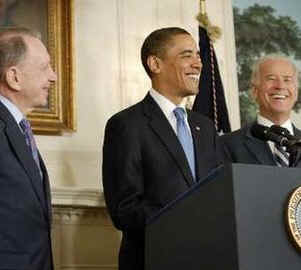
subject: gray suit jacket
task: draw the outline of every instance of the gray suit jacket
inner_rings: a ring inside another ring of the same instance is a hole
[[[51,212],[50,191],[47,172],[41,156],[39,156],[44,179],[42,181],[38,168],[26,143],[25,138],[18,125],[13,117],[4,105],[0,101],[0,269],[19,269],[42,270],[52,270],[53,268],[50,235]]]
[[[273,155],[268,143],[254,137],[251,133],[251,128],[256,123],[253,123],[236,131],[224,135],[220,137],[220,141],[225,155],[228,161],[234,163],[259,164],[269,165],[274,166],[276,165]],[[294,127],[294,132],[296,136],[301,136],[301,131]]]

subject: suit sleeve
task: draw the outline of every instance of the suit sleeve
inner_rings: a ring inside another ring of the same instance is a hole
[[[103,163],[102,168],[104,193],[107,206],[114,224],[118,229],[123,230],[141,229],[144,228],[146,219],[160,209],[159,206],[153,205],[144,198],[144,173],[142,161],[138,128],[132,128],[127,125],[121,120],[117,118],[113,118],[108,121],[105,131],[105,135],[103,149]]]

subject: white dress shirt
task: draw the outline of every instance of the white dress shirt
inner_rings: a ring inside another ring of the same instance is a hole
[[[166,117],[173,129],[176,135],[177,133],[177,120],[174,113],[174,109],[178,107],[182,107],[184,109],[185,113],[185,122],[187,126],[190,133],[191,133],[187,118],[187,114],[185,106],[185,101],[178,105],[176,105],[173,103],[168,99],[152,88],[149,91],[149,92],[151,96],[155,101],[158,105]]]

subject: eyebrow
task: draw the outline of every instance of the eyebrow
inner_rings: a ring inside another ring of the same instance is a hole
[[[295,76],[293,75],[280,75],[280,77],[287,78],[292,78]],[[269,74],[265,75],[265,77],[277,77],[277,75],[275,74]]]
[[[178,54],[181,55],[182,55],[191,53],[192,55],[193,51],[194,50],[187,49],[182,51]],[[197,54],[200,55],[200,51],[197,51]]]

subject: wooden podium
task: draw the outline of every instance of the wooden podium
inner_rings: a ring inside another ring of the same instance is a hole
[[[165,207],[158,215],[152,218],[146,228],[145,251],[145,270],[235,270],[301,270],[301,253],[293,246],[286,229],[286,213],[288,196],[296,187],[301,186],[301,169],[295,168],[285,168],[240,164],[232,164],[216,170],[203,181],[197,184],[190,190]]]

